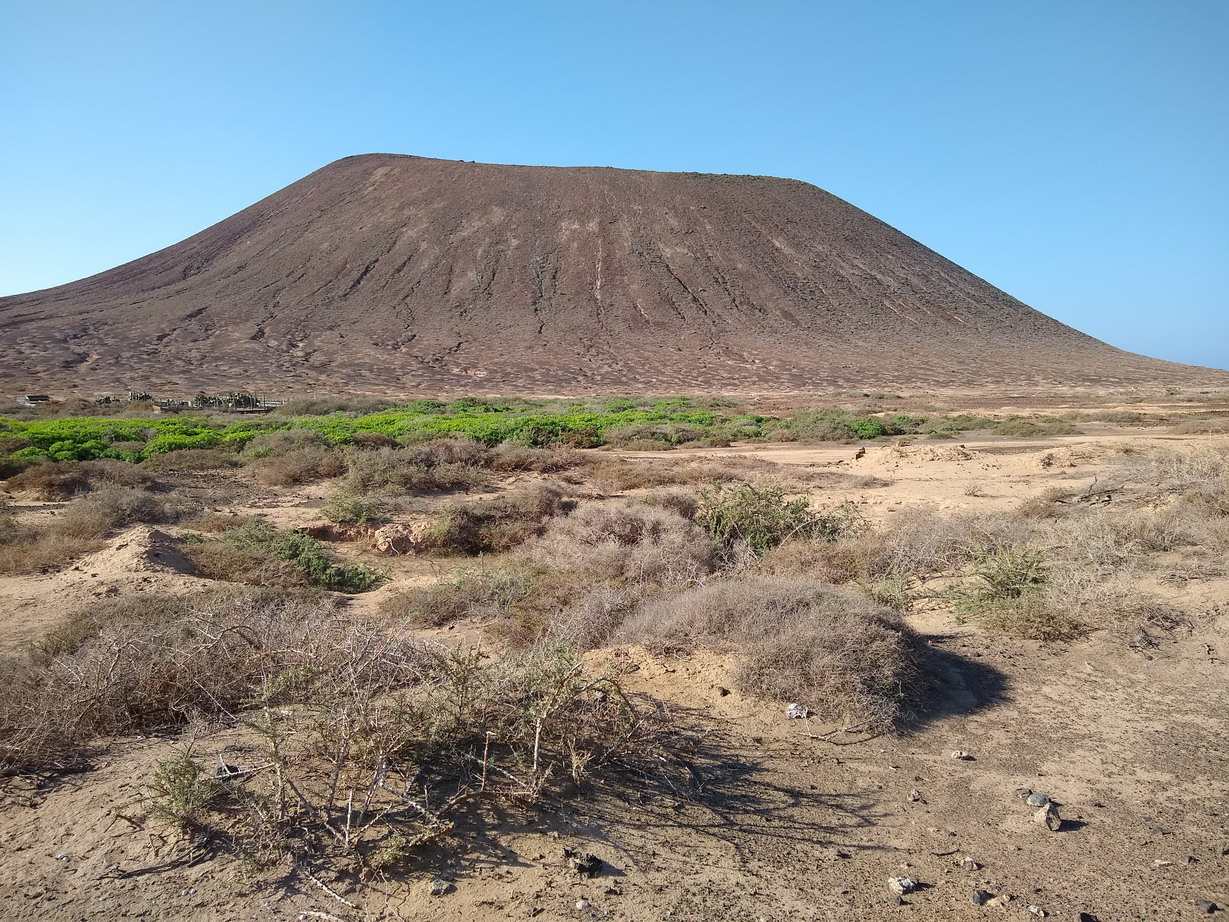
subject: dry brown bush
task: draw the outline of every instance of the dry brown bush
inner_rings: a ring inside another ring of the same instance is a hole
[[[81,614],[40,648],[2,661],[10,685],[0,704],[0,773],[56,771],[80,766],[105,735],[179,730],[194,721],[239,724],[269,771],[216,779],[184,749],[156,765],[140,791],[150,818],[231,846],[249,867],[310,863],[369,875],[407,860],[415,849],[448,835],[458,806],[482,799],[512,798],[521,803],[570,790],[591,774],[608,779],[627,771],[642,784],[664,764],[661,710],[627,695],[611,676],[591,676],[571,653],[557,648],[540,648],[492,660],[480,652],[419,643],[406,632],[347,615],[322,596],[248,591],[125,600]],[[480,824],[488,812],[479,808],[470,819]]]
[[[1169,430],[1174,434],[1197,435],[1219,435],[1229,433],[1229,418],[1209,416],[1207,417],[1188,417],[1172,425]]]
[[[248,590],[215,592],[179,599],[150,595],[98,602],[79,612],[44,643],[27,654],[5,657],[4,673],[11,678],[0,701],[0,771],[64,768],[79,764],[88,743],[104,735],[179,727],[201,711],[213,714],[245,705],[262,682],[291,665],[327,664],[329,648],[320,641],[340,615],[336,603],[320,595],[291,595]]]
[[[27,468],[6,480],[5,487],[7,491],[31,494],[39,499],[48,501],[65,500],[102,486],[153,487],[157,482],[145,471],[131,463],[110,459],[91,461],[42,462]]]
[[[974,559],[978,552],[1021,545],[1034,533],[1032,524],[1016,516],[991,512],[937,517],[932,510],[910,509],[897,514],[885,532],[884,562],[876,572],[923,580],[957,571]]]
[[[694,520],[700,507],[700,498],[694,493],[684,489],[674,488],[663,488],[650,491],[636,498],[636,502],[653,507],[665,509],[675,513],[685,519]]]
[[[696,524],[667,509],[622,502],[583,505],[571,515],[552,521],[542,536],[526,550],[530,556],[551,566],[571,572],[590,584],[621,582],[659,586],[680,586],[704,578],[716,569],[718,548]]]
[[[969,617],[982,627],[992,632],[1025,639],[1048,641],[1069,640],[1087,633],[1086,625],[1072,616],[1065,605],[1057,604],[1049,592],[1032,592],[1016,598],[994,600],[983,605],[976,614]]]
[[[710,462],[694,461],[670,464],[653,461],[623,459],[606,455],[590,455],[584,467],[576,472],[578,476],[609,492],[616,492],[657,487],[726,482],[738,479],[737,473],[728,467]]]
[[[585,456],[577,450],[565,448],[538,448],[506,442],[501,443],[490,450],[489,463],[491,470],[501,472],[521,472],[558,473],[576,468],[584,463]]]
[[[451,553],[475,554],[508,550],[541,533],[544,524],[547,520],[568,510],[571,504],[560,485],[548,482],[538,482],[517,487],[505,494],[488,499],[447,504],[440,515],[433,519],[420,539],[420,544],[428,549]]]
[[[103,546],[98,541],[61,535],[52,532],[0,521],[0,575],[23,575],[61,569],[77,558]]]
[[[1034,495],[1023,499],[1015,510],[1016,514],[1026,519],[1037,519],[1056,518],[1071,511],[1073,502],[1079,494],[1079,491],[1061,487],[1049,487]]]
[[[1110,486],[1128,486],[1154,498],[1185,496],[1197,501],[1200,496],[1217,497],[1229,494],[1229,446],[1220,445],[1200,447],[1187,451],[1157,448],[1126,453],[1106,474]]]
[[[382,448],[348,454],[343,490],[353,496],[386,493],[407,493],[443,490],[467,490],[486,485],[487,477],[478,461],[484,458],[485,448],[472,440],[444,439],[406,448]]]
[[[340,476],[347,471],[346,459],[338,450],[322,445],[308,445],[292,448],[281,454],[269,454],[250,463],[258,481],[271,486],[285,486],[309,483]]]
[[[488,467],[491,451],[485,444],[475,439],[463,437],[436,438],[410,445],[401,450],[401,456],[410,462],[430,469],[445,465],[461,465],[476,468]]]
[[[226,513],[210,511],[184,520],[181,524],[187,532],[196,532],[210,534],[215,534],[234,529],[240,528],[260,520],[260,516],[243,515],[233,512]]]
[[[809,580],[769,578],[724,579],[644,603],[620,628],[615,636],[622,642],[643,644],[661,652],[684,652],[703,646],[733,650],[745,657],[740,682],[753,693],[801,703],[823,717],[884,729],[899,718],[921,686],[920,656],[915,636],[899,615],[858,595]]]
[[[604,585],[590,588],[557,609],[548,622],[532,625],[552,643],[560,643],[577,650],[588,650],[606,645],[634,612],[637,604],[641,601],[644,590],[643,585]],[[519,627],[526,628],[523,621]]]
[[[535,589],[533,571],[522,566],[504,565],[497,567],[472,567],[463,570],[451,578],[428,586],[406,588],[387,595],[379,604],[380,613],[396,619],[403,619],[417,627],[438,627],[466,617],[486,620],[507,613],[510,608],[528,598]]]
[[[866,530],[857,534],[834,541],[801,538],[791,539],[770,551],[754,567],[759,574],[771,576],[804,576],[822,582],[838,585],[875,581],[890,575],[891,561],[888,548],[888,537],[883,531]]]
[[[62,510],[49,527],[50,531],[57,535],[81,539],[101,538],[121,528],[137,524],[160,524],[178,521],[192,511],[185,503],[142,489],[117,486],[104,486],[70,503]]]

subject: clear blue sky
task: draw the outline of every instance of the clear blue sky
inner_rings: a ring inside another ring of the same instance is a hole
[[[779,0],[633,0],[370,2],[7,0],[0,13],[0,294],[46,287],[101,271],[187,237],[340,156],[379,151],[478,161],[779,175],[810,181],[874,214],[1043,312],[1122,348],[1181,361],[1229,368],[1229,0]]]

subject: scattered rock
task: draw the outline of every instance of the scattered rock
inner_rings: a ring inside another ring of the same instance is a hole
[[[722,686],[718,686],[717,689],[718,694],[722,697],[729,696],[731,693],[730,689]]]
[[[974,761],[975,757],[969,753],[962,750],[956,750],[951,752],[951,758],[958,760],[970,761]]]
[[[437,877],[430,882],[429,889],[429,894],[434,897],[442,896],[451,892],[454,888],[453,883],[445,878]]]
[[[591,904],[589,901],[581,899],[575,904],[575,908],[579,911],[585,911],[591,909]]]
[[[582,877],[591,878],[600,875],[604,863],[602,859],[590,853],[575,851],[566,847],[563,851],[564,858],[569,859],[571,865]]]
[[[890,877],[887,882],[889,889],[898,896],[902,896],[906,894],[914,892],[918,887],[918,883],[915,879],[907,877]]]
[[[1033,819],[1036,824],[1043,826],[1051,831],[1057,831],[1061,828],[1062,822],[1061,818],[1057,809],[1052,802],[1048,802],[1045,806],[1038,810],[1034,815]]]
[[[1197,909],[1206,914],[1211,914],[1216,912],[1219,908],[1215,902],[1205,899],[1194,899],[1194,905]]]
[[[786,715],[787,719],[804,719],[811,716],[809,710],[801,704],[797,703],[790,703],[787,708]]]
[[[994,895],[983,889],[974,889],[970,898],[972,905],[976,906],[980,906],[984,905],[992,899]]]
[[[1025,787],[1015,788],[1013,793],[1022,800],[1026,800],[1033,793],[1032,789]]]
[[[824,853],[827,858],[831,860],[842,860],[850,858],[850,853],[837,847],[833,846],[825,849]]]
[[[380,553],[386,554],[401,555],[412,553],[421,542],[427,531],[428,527],[426,523],[416,523],[410,526],[394,523],[377,528],[372,535],[372,543],[373,549]]]
[[[1152,867],[1156,869],[1173,866],[1173,862],[1168,860],[1160,859],[1152,860]]]
[[[1032,792],[1025,798],[1027,805],[1039,808],[1044,807],[1051,802],[1050,798],[1046,794],[1038,792]]]
[[[960,861],[961,868],[965,871],[971,872],[979,870],[982,866],[976,861],[970,857],[965,857]]]
[[[1076,922],[1100,922],[1099,918],[1095,915],[1091,913],[1081,911],[1076,914]]]
[[[925,803],[922,793],[917,789],[912,789],[907,796],[910,803]]]
[[[1048,914],[1046,910],[1034,904],[1029,904],[1025,907],[1027,911],[1041,918],[1045,918]]]

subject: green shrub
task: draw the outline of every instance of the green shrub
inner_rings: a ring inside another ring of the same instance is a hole
[[[714,540],[727,548],[744,541],[757,555],[761,555],[792,537],[815,537],[834,539],[853,527],[853,510],[848,508],[831,513],[818,513],[804,496],[789,500],[783,488],[742,483],[729,488],[719,488],[702,492],[696,520]]]
[[[262,585],[292,586],[297,583],[292,574],[297,573],[306,584],[341,593],[359,593],[369,591],[382,581],[383,575],[362,564],[337,563],[319,541],[301,532],[278,530],[267,522],[255,521],[225,532],[218,538],[185,546],[185,552],[210,578],[250,582]],[[281,567],[267,565],[279,562],[288,565],[291,571]]]
[[[321,510],[321,514],[329,520],[342,525],[370,526],[384,524],[390,520],[388,502],[380,498],[367,495],[354,496],[343,492],[333,494]]]

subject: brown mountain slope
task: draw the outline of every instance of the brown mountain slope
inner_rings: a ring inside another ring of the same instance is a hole
[[[917,386],[1186,383],[1229,375],[1127,355],[1042,315],[862,211],[805,182],[759,177],[474,164],[392,155],[366,155],[337,161],[181,243],[96,276],[44,291],[0,299],[0,387],[50,389],[178,388],[304,390],[561,392],[566,391],[797,391],[844,386]]]

